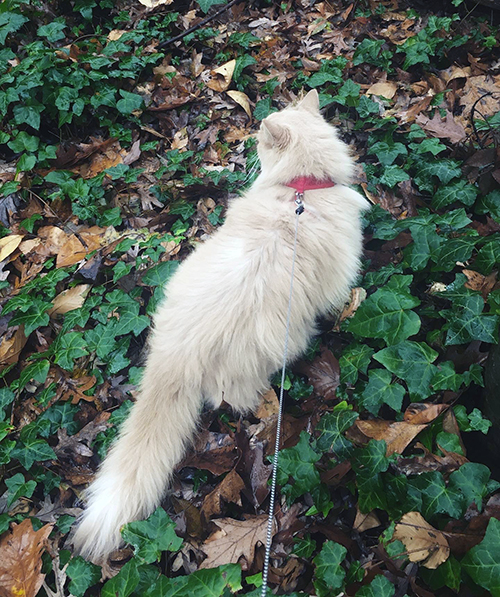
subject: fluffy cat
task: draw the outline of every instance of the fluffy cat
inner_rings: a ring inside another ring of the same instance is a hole
[[[139,396],[116,441],[87,492],[87,505],[74,536],[75,549],[87,558],[100,563],[121,544],[120,527],[125,523],[148,516],[160,503],[172,475],[196,429],[200,408],[204,401],[216,408],[223,399],[240,413],[257,407],[261,394],[268,389],[270,375],[280,368],[283,354],[295,226],[295,192],[286,185],[299,176],[335,183],[333,187],[305,191],[304,213],[300,214],[288,354],[291,362],[304,352],[315,329],[315,319],[333,308],[342,308],[358,272],[362,245],[360,214],[368,204],[358,193],[348,187],[354,167],[346,145],[338,139],[335,129],[320,116],[317,91],[311,91],[298,105],[268,116],[262,123],[257,137],[262,172],[248,191],[230,204],[224,225],[184,261],[166,287],[166,297],[155,315],[146,366]]]

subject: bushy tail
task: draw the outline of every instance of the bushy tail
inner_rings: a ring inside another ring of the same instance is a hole
[[[88,489],[86,495],[88,504],[79,523],[73,540],[76,551],[91,561],[101,564],[113,550],[119,547],[121,541],[120,528],[126,523],[148,516],[160,503],[175,466],[182,458],[186,443],[191,439],[196,427],[201,399],[200,392],[193,388],[179,387],[179,383],[174,384],[172,379],[166,379],[165,364],[157,368],[148,363],[139,397],[122,429],[118,439],[111,449],[93,482]]]

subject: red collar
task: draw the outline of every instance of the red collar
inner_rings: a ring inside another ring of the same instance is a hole
[[[304,194],[303,193],[308,190],[312,190],[328,188],[334,187],[336,183],[331,180],[320,180],[313,177],[302,176],[294,179],[288,183],[285,183],[285,186],[292,188],[298,193]]]

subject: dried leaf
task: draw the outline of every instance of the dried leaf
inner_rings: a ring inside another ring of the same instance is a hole
[[[351,289],[350,300],[347,306],[343,310],[339,318],[339,323],[353,316],[357,310],[359,306],[366,298],[367,294],[365,289],[360,287],[355,288]]]
[[[24,237],[25,236],[13,234],[4,237],[0,239],[0,262],[3,261],[13,253],[17,249],[21,242]]]
[[[459,100],[460,105],[464,107],[463,117],[468,118],[474,104],[476,110],[484,117],[491,116],[500,110],[500,94],[498,93],[500,82],[500,75],[493,76],[487,75],[471,76],[467,79]]]
[[[27,341],[27,339],[24,333],[24,326],[14,326],[16,327],[9,328],[2,338],[0,344],[0,364],[5,366],[10,364],[17,363],[20,353]]]
[[[152,9],[157,7],[158,6],[163,5],[167,5],[171,4],[174,0],[139,0],[139,2],[148,8]]]
[[[202,546],[203,551],[207,554],[207,558],[200,564],[200,569],[212,568],[229,563],[238,563],[241,558],[245,558],[240,562],[243,570],[248,570],[254,561],[256,543],[265,544],[267,525],[267,515],[252,516],[242,521],[229,518],[223,518],[211,521],[220,528],[208,538]]]
[[[361,513],[358,506],[356,508],[356,515],[353,527],[357,532],[363,532],[380,526],[381,522],[377,516],[373,511],[367,514]]]
[[[424,567],[431,569],[435,569],[440,565],[447,560],[450,554],[450,550],[447,539],[441,531],[437,530],[433,527],[417,512],[409,512],[403,516],[395,528],[393,539],[402,541],[406,548],[408,557],[411,562],[421,562]]]
[[[390,81],[380,81],[370,86],[365,95],[374,95],[384,97],[388,99],[392,99],[397,91],[397,83]]]
[[[415,425],[402,422],[393,422],[376,419],[364,421],[357,420],[354,426],[367,437],[373,439],[386,441],[387,447],[386,455],[388,456],[394,453],[402,453],[405,449],[421,431],[428,426],[424,424],[420,425]]]
[[[448,409],[448,405],[444,404],[436,404],[412,403],[406,410],[404,414],[404,421],[413,425],[417,425],[428,424],[438,417],[442,412]]]
[[[336,390],[340,382],[340,370],[338,361],[331,351],[323,347],[320,356],[316,357],[311,363],[303,362],[297,369],[302,373],[308,376],[309,381],[318,395],[322,396],[327,400],[335,399],[336,394]]]
[[[430,119],[426,116],[421,114],[417,115],[415,120],[422,128],[430,133],[435,137],[448,139],[454,143],[462,142],[466,137],[466,132],[463,126],[454,120],[452,113],[450,111],[446,111],[446,117],[443,121],[438,111],[436,111],[432,119]]]
[[[271,389],[263,395],[259,407],[255,413],[255,416],[260,419],[264,419],[273,415],[278,414],[279,410],[279,401],[275,391]]]
[[[0,594],[4,597],[35,597],[42,585],[45,575],[41,572],[42,564],[42,552],[53,526],[52,524],[45,525],[35,533],[33,529],[31,520],[28,518],[13,527],[12,531],[5,534],[0,542]]]
[[[61,292],[53,301],[53,307],[48,312],[50,316],[62,315],[72,310],[80,308],[83,304],[91,286],[87,284],[82,284]]]
[[[240,492],[244,489],[245,485],[238,473],[233,468],[217,486],[212,492],[207,495],[202,505],[201,512],[207,521],[213,516],[222,514],[222,509],[223,501],[235,503],[241,506]]]
[[[224,64],[217,68],[211,71],[211,77],[206,83],[207,87],[215,91],[220,92],[227,90],[231,82],[236,63],[236,59],[233,59]]]
[[[249,117],[250,119],[252,116],[250,105],[250,101],[248,97],[245,93],[239,91],[233,90],[228,90],[227,93],[235,102],[241,106]]]

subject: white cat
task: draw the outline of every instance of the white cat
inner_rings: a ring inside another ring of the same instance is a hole
[[[334,308],[341,308],[358,273],[362,242],[359,213],[369,205],[358,193],[348,187],[354,167],[346,145],[337,138],[336,130],[320,116],[317,91],[312,91],[297,105],[266,117],[258,134],[258,150],[262,171],[250,189],[230,205],[224,225],[184,261],[166,287],[166,297],[155,316],[146,367],[139,396],[119,436],[87,492],[88,504],[73,539],[76,551],[98,563],[121,544],[120,527],[127,522],[146,517],[159,505],[173,473],[196,429],[200,409],[204,400],[216,408],[223,399],[239,412],[253,410],[268,387],[270,377],[282,364],[295,228],[295,191],[288,185],[300,177],[314,189],[304,191],[304,212],[300,215],[290,329],[288,360],[293,361],[305,350],[314,331],[316,318]]]

